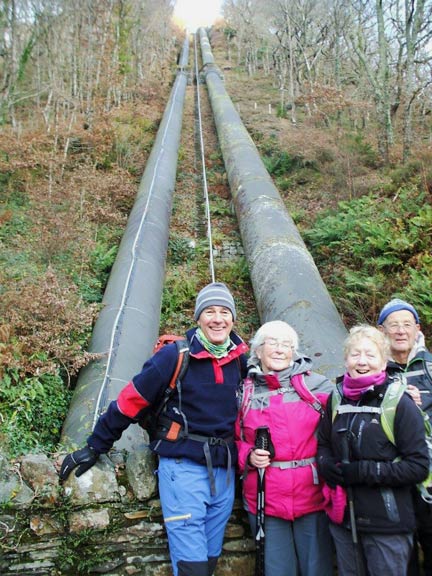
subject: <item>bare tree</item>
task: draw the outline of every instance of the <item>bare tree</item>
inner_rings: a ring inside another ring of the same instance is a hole
[[[432,63],[430,45],[432,33],[432,0],[283,0],[269,0],[265,3],[254,0],[225,0],[225,17],[237,47],[238,64],[242,64],[250,74],[256,69],[255,56],[258,52],[272,54],[272,69],[281,94],[280,105],[282,110],[290,108],[292,123],[297,122],[297,105],[302,101],[310,115],[317,114],[328,123],[333,115],[340,121],[343,108],[349,111],[351,119],[357,127],[365,126],[370,115],[378,127],[377,146],[382,160],[387,163],[395,138],[395,123],[401,112],[403,132],[403,157],[407,158],[413,145],[412,115],[416,104],[431,82],[430,70]],[[360,113],[362,124],[356,122]],[[267,15],[263,18],[264,9]]]
[[[171,77],[164,62],[173,59],[175,35],[171,20],[173,6],[171,0],[4,0],[0,12],[0,75],[2,87],[0,97],[4,120],[14,120],[16,104],[26,99],[32,99],[41,110],[48,130],[60,115],[73,115],[78,111],[87,115],[87,123],[91,126],[93,110],[102,104],[108,109],[135,94],[137,86],[146,81],[146,76],[165,70],[165,81]]]
[[[5,0],[0,11],[1,49],[0,56],[2,84],[0,94],[1,114],[4,120],[9,114],[11,122],[16,125],[15,110],[16,104],[24,101],[28,96],[20,89],[20,85],[24,85],[26,81],[26,69],[31,57],[35,42],[35,34],[31,24],[31,6],[29,2],[21,0]]]
[[[281,92],[285,92],[285,81],[288,77],[288,86],[289,104],[292,122],[296,123],[295,100],[301,94],[309,114],[318,113],[318,108],[315,91],[316,85],[319,80],[319,64],[328,45],[329,29],[329,13],[327,3],[314,0],[303,1],[273,0],[272,4],[273,8],[272,29],[279,43],[278,47],[275,51]]]
[[[370,1],[350,1],[350,8],[355,28],[351,26],[349,34],[345,35],[347,41],[357,58],[359,64],[364,70],[370,86],[375,105],[378,128],[378,149],[384,162],[389,162],[389,152],[394,142],[394,131],[393,120],[402,101],[403,133],[403,156],[405,160],[409,155],[412,143],[412,107],[415,100],[430,80],[421,81],[422,69],[432,60],[426,49],[432,33],[431,6],[430,0],[375,0],[374,6]]]
[[[403,161],[407,160],[411,152],[412,140],[412,113],[413,105],[417,97],[431,81],[430,75],[422,80],[421,69],[423,65],[431,62],[430,50],[428,46],[432,36],[432,4],[426,0],[404,0],[402,10],[397,10],[397,14],[402,12],[403,18],[401,22],[395,19],[396,29],[401,29],[403,41],[401,45],[400,53],[404,55],[401,68],[404,72],[404,84],[400,91],[404,94],[403,101]]]
[[[264,14],[266,14],[266,5],[258,0],[225,0],[223,7],[223,12],[225,20],[231,30],[231,37],[237,48],[237,64],[243,63],[249,75],[253,75],[258,68],[260,48],[266,43],[265,38],[268,38],[268,26]]]
[[[378,132],[378,148],[383,161],[387,163],[389,159],[389,149],[393,142],[393,129],[391,117],[391,91],[389,57],[389,41],[386,33],[385,14],[382,0],[376,0],[374,6],[367,0],[350,2],[351,24],[345,36],[347,43],[352,50],[353,60],[357,59],[356,65],[363,70],[371,88],[377,114]]]

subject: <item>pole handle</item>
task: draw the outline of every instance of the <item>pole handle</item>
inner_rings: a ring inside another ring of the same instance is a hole
[[[270,430],[269,430],[268,426],[261,426],[256,429],[255,448],[266,450],[270,452],[270,458],[273,458],[275,454],[275,449],[273,444],[271,440]]]

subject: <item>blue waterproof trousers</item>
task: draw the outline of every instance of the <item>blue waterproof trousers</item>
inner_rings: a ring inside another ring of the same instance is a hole
[[[211,576],[221,553],[225,528],[232,511],[234,496],[234,468],[228,469],[217,467],[213,469],[216,491],[216,495],[211,495],[209,476],[206,466],[198,464],[191,460],[183,458],[179,459],[160,457],[158,470],[159,490],[164,521],[167,532],[170,554],[174,576]]]

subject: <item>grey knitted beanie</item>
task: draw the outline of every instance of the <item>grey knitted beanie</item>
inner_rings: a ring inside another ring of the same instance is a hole
[[[210,306],[222,306],[228,308],[231,312],[234,320],[236,320],[236,312],[234,300],[232,294],[224,283],[216,282],[209,284],[203,288],[201,290],[198,294],[196,301],[194,316],[195,321],[199,319],[200,315],[204,309]]]

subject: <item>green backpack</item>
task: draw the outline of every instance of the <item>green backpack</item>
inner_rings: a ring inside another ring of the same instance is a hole
[[[336,414],[361,412],[376,413],[380,415],[380,422],[385,434],[390,442],[395,445],[394,423],[397,405],[402,396],[407,389],[407,385],[405,377],[399,376],[389,384],[380,407],[358,406],[353,406],[349,404],[341,404],[342,398],[341,392],[337,385],[332,394],[332,420],[335,419]],[[427,478],[417,486],[422,498],[429,504],[432,504],[432,494],[427,490],[432,487],[432,426],[428,415],[418,407],[422,415],[425,429],[425,436],[429,454],[429,473]]]

